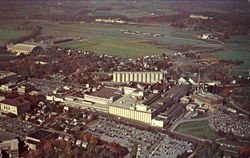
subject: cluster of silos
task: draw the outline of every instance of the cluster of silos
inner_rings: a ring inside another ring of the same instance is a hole
[[[164,79],[164,73],[162,72],[113,72],[113,82],[137,82],[150,83],[154,83]]]

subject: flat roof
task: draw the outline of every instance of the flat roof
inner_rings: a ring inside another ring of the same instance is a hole
[[[122,97],[118,99],[111,104],[111,106],[115,106],[123,108],[127,108],[128,110],[131,106],[135,106],[136,104],[140,104],[141,102],[129,96],[122,96]]]
[[[89,95],[105,98],[111,98],[111,97],[119,95],[120,91],[118,89],[103,87],[102,88],[96,91],[89,94]]]
[[[198,93],[194,94],[194,97],[198,97],[196,96],[200,97],[211,100],[212,99],[216,100],[219,99],[223,99],[223,97],[219,96],[220,95],[209,93],[210,92],[205,92],[203,93]]]
[[[46,138],[51,135],[53,134],[55,134],[49,131],[41,130],[39,130],[34,132],[27,137],[29,137],[41,140]]]
[[[167,119],[167,117],[160,114],[156,116],[152,119],[163,121]]]
[[[152,89],[157,90],[162,90],[167,89],[169,85],[160,83],[155,83],[157,84],[152,85]]]
[[[115,71],[112,73],[159,73],[163,74],[165,72],[159,71],[121,71],[117,72],[119,71]]]
[[[167,116],[173,112],[180,109],[184,108],[183,104],[176,102],[178,103],[176,103],[172,105],[171,106],[169,109],[162,113],[161,114],[161,115],[166,116]]]
[[[172,98],[179,94],[182,90],[186,88],[189,85],[178,85],[178,84],[174,86],[169,90],[163,93],[159,93],[151,95],[150,96],[146,101],[144,101],[145,104],[153,109],[157,109],[162,106],[163,106],[164,103],[168,103],[168,102],[172,101]],[[152,101],[149,100],[152,99]],[[154,98],[156,99],[153,99]]]
[[[26,140],[26,143],[31,144],[37,145],[38,143],[38,142],[31,140]]]

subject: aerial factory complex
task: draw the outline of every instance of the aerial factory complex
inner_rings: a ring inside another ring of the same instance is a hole
[[[123,0],[119,1],[97,0],[87,1],[75,0],[31,1],[0,1],[0,158],[165,158],[250,158],[250,76],[250,6],[247,0],[198,1],[131,1]]]

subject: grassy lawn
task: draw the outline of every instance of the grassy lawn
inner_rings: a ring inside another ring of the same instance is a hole
[[[140,43],[137,41],[130,40],[116,37],[108,37],[106,38],[97,38],[92,40],[88,45],[83,48],[86,50],[90,50],[94,51],[98,53],[101,53],[113,55],[125,57],[131,57],[148,55],[157,54],[165,52],[164,50],[160,49],[157,48],[152,45],[148,44]]]
[[[61,45],[64,48],[73,48],[85,50],[90,50],[94,52],[124,57],[130,57],[150,55],[154,54],[167,53],[172,54],[173,51],[166,50],[158,48],[152,44],[139,42],[142,41],[156,41],[162,43],[178,45],[179,44],[193,44],[201,46],[208,46],[213,45],[201,40],[194,34],[177,33],[172,31],[168,25],[150,26],[123,25],[108,24],[92,23],[80,23],[82,24],[71,22],[66,23],[62,22],[61,23],[45,22],[40,22],[40,25],[44,28],[42,35],[53,35],[58,38],[63,37],[80,37],[89,42],[85,43],[78,42],[74,43],[69,43]],[[163,34],[163,37],[144,36],[138,35],[125,35],[119,31],[122,30],[128,30],[144,32],[151,33],[158,33]]]
[[[85,46],[86,46],[86,43],[79,41],[72,41],[74,42],[69,42],[58,45],[62,48],[67,48],[76,49],[80,49]]]
[[[100,53],[112,55],[124,57],[131,57],[147,55],[158,54],[166,52],[165,50],[159,49],[150,44],[140,43],[137,41],[130,40],[116,37],[114,37],[108,36],[110,37],[102,38],[95,38],[90,41],[85,43],[79,41],[62,44],[60,46],[63,48],[72,48],[84,50],[89,50],[93,51],[97,53]]]
[[[29,32],[30,31],[25,31],[9,28],[0,28],[0,42],[7,42],[9,40],[15,39],[21,36],[23,36]]]
[[[174,130],[174,131],[185,134],[201,138],[205,139],[214,140],[218,138],[219,138],[218,134],[211,129],[210,128],[208,125],[208,121],[195,121],[191,122],[187,122],[179,124]]]

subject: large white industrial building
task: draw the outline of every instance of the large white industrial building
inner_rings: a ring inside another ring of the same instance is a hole
[[[30,109],[30,105],[31,103],[23,97],[18,97],[16,98],[8,99],[0,101],[0,113],[6,113],[6,114],[10,113],[18,116],[23,114],[29,111]]]
[[[57,98],[54,96],[46,96],[47,100],[50,100],[63,102],[68,105],[80,108],[88,108],[107,113],[118,117],[125,118],[145,123],[154,126],[162,127],[172,120],[174,118],[178,116],[183,108],[181,105],[175,105],[174,108],[172,106],[183,96],[188,93],[189,89],[189,85],[181,84],[177,84],[172,87],[170,86],[166,86],[165,83],[158,83],[166,89],[153,93],[149,93],[154,91],[151,86],[143,88],[133,87],[124,86],[119,88],[103,87],[98,88],[91,92],[86,93],[83,98],[79,99],[75,97],[66,96]],[[163,116],[163,113],[166,113],[167,110],[167,116]]]
[[[160,81],[164,79],[164,72],[159,72],[160,71],[156,72],[113,72],[113,82],[134,82],[151,83],[155,83]]]
[[[169,121],[170,117],[166,117],[166,119],[157,119],[155,118],[159,116],[159,114],[163,113],[167,110],[173,108],[171,108],[174,103],[178,102],[179,98],[188,93],[189,87],[188,85],[176,85],[169,90],[163,93],[160,93],[152,95],[152,96],[145,100],[139,101],[129,96],[124,96],[115,101],[109,105],[109,111],[108,109],[109,114],[115,115],[119,117],[122,117],[127,118],[145,123],[155,126],[159,125],[163,126]],[[175,108],[178,111],[171,110],[168,115],[171,116],[171,119],[178,115],[181,109],[183,108],[179,108],[179,105],[176,105]]]
[[[133,98],[129,96],[124,96],[109,105],[109,114],[115,115],[121,117],[143,122],[149,124],[151,124],[152,115],[150,107],[144,105],[140,102]]]

